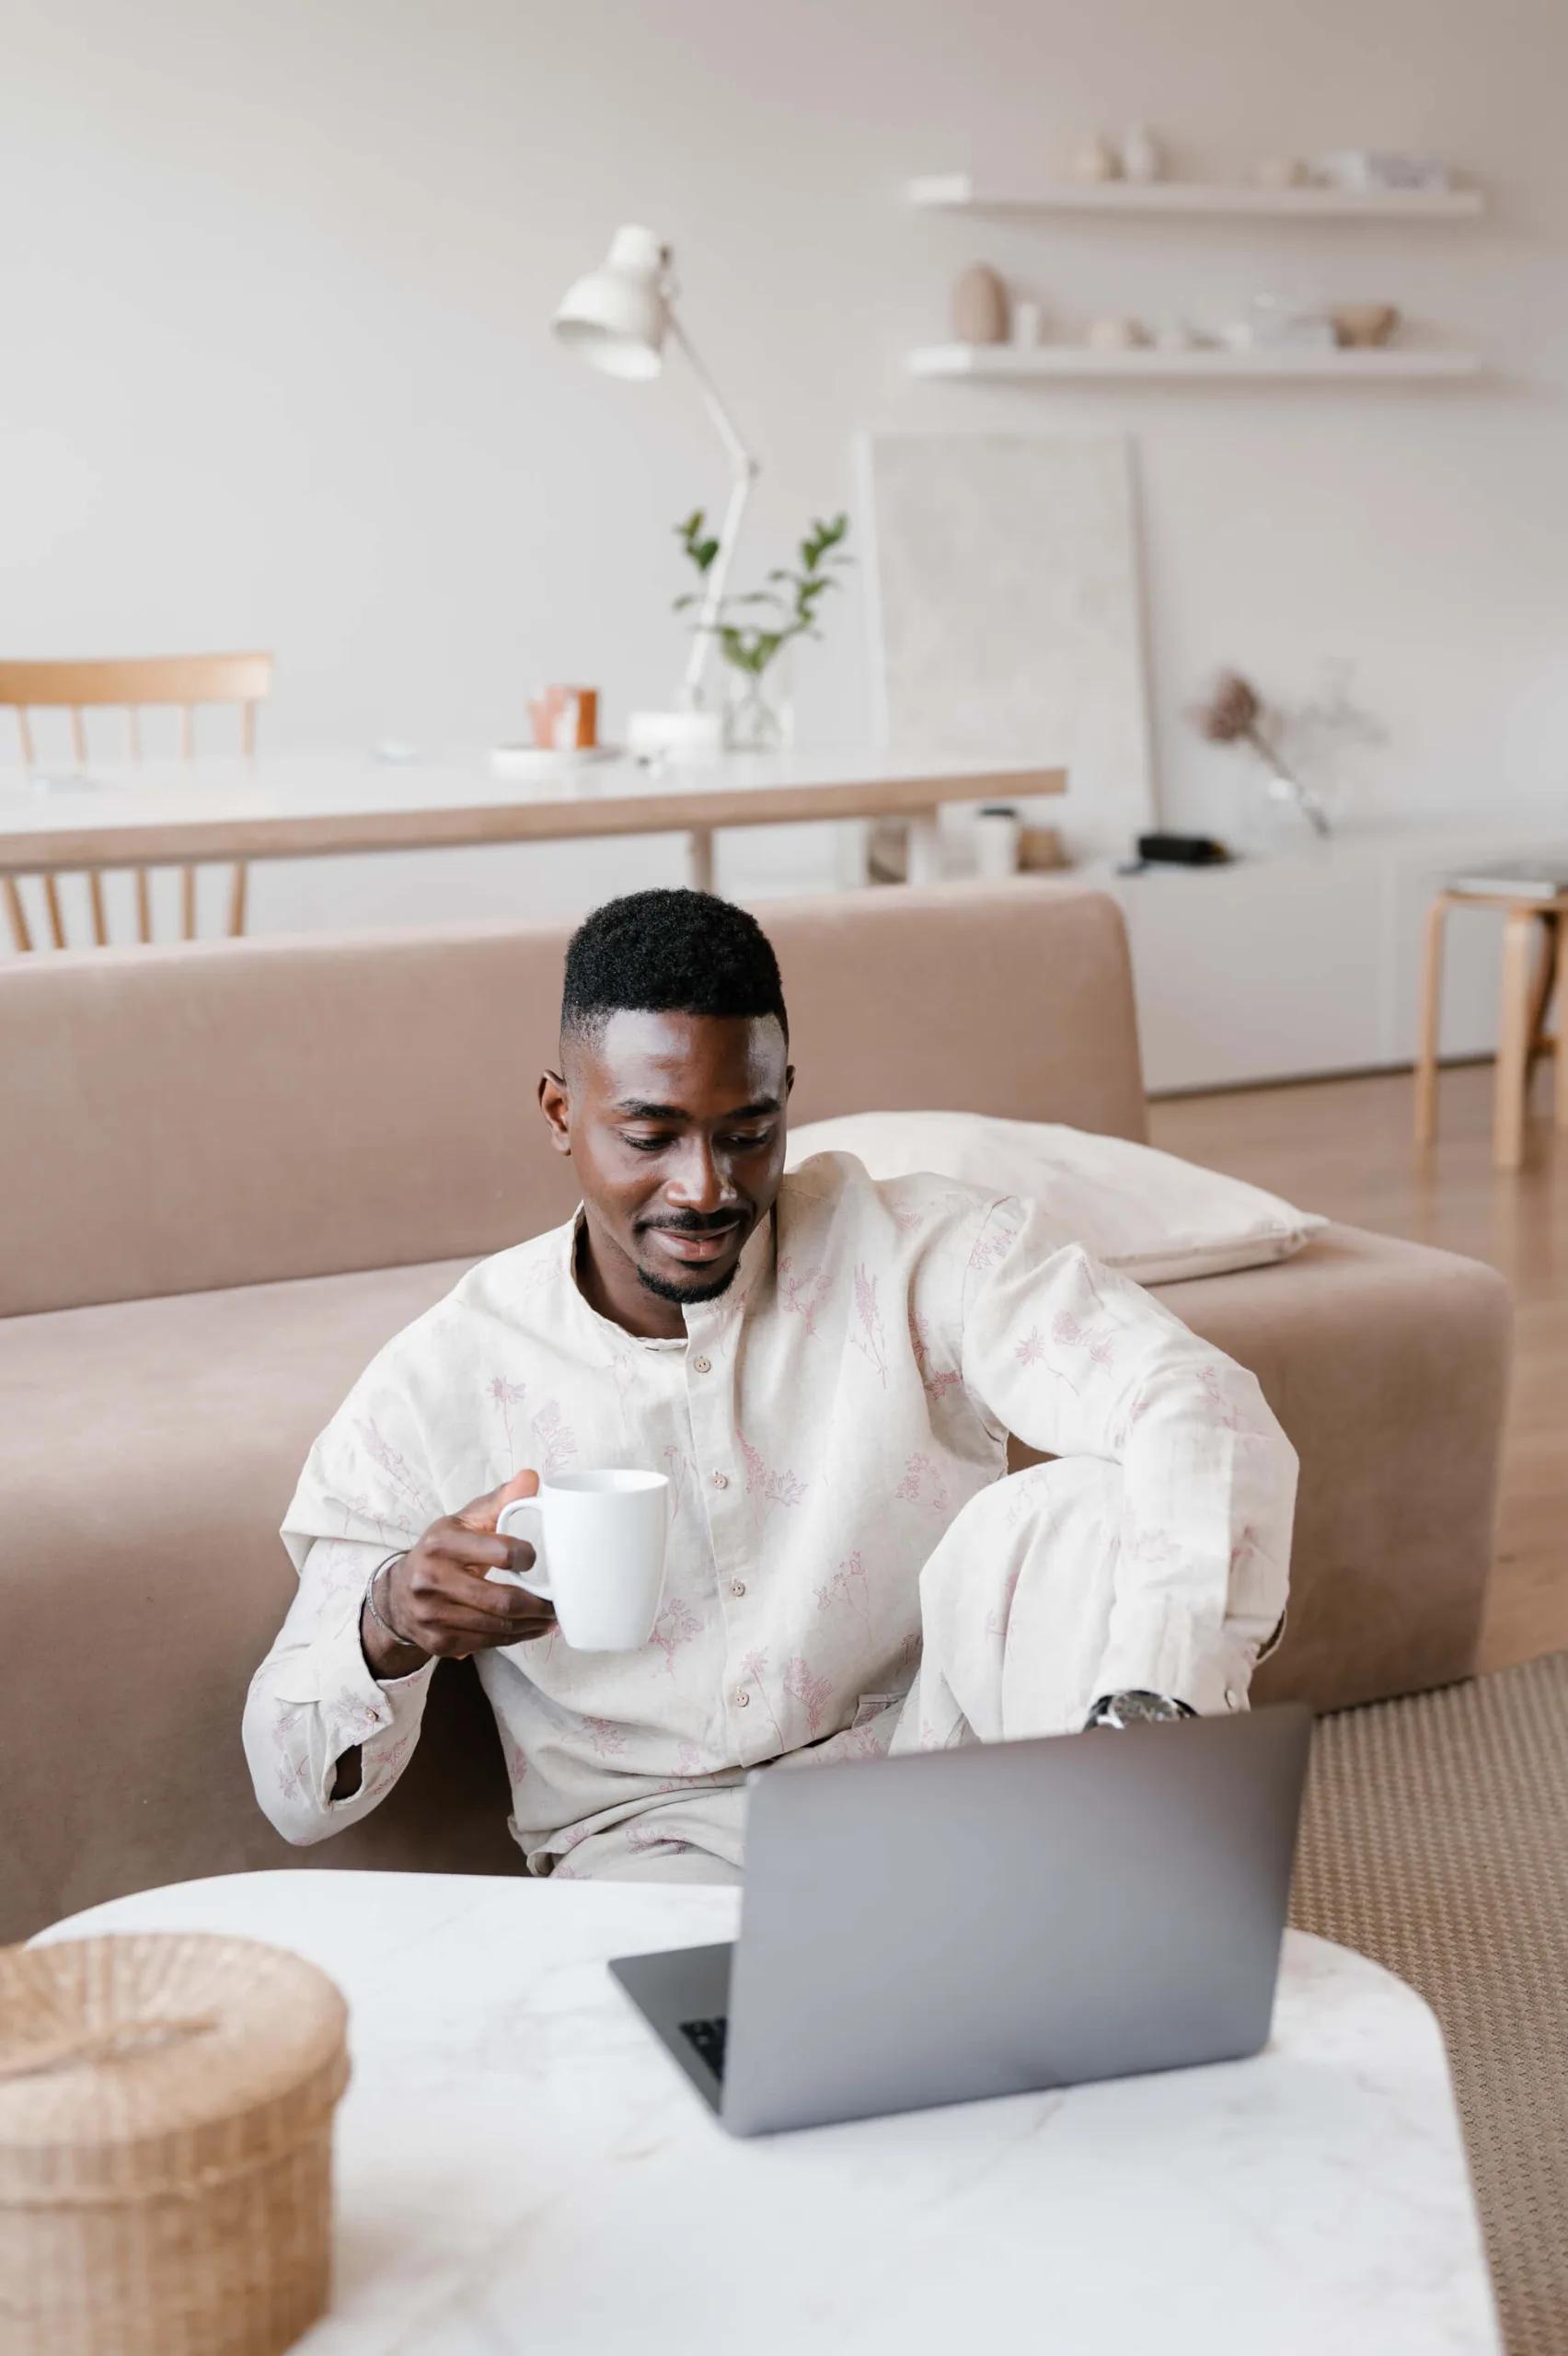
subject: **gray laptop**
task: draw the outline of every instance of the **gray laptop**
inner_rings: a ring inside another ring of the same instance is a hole
[[[617,1959],[608,1968],[728,2131],[743,2136],[1250,2055],[1269,2033],[1310,1729],[1309,1713],[1293,1704],[1230,1716],[760,1773],[751,1778],[743,1923],[737,1943]]]

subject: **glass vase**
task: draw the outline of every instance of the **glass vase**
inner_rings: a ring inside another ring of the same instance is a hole
[[[787,662],[778,655],[764,669],[756,673],[732,665],[726,669],[724,711],[724,742],[726,750],[737,753],[779,753],[793,745],[794,713]]]

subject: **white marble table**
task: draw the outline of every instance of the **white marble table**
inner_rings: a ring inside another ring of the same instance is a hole
[[[739,1895],[730,1890],[285,1870],[178,1886],[96,1908],[43,1935],[166,1927],[248,1934],[296,1948],[335,1977],[350,2003],[354,2078],[340,2116],[337,2289],[332,2314],[299,2344],[306,2356],[951,2356],[1146,2349],[1197,2356],[1479,2356],[1499,2346],[1439,2032],[1414,1992],[1372,1964],[1302,1934],[1289,1935],[1272,2046],[1245,2062],[740,2142],[725,2136],[603,1969],[610,1955],[729,1936]]]
[[[0,873],[281,858],[670,832],[686,835],[692,884],[711,887],[713,831],[721,827],[849,818],[902,817],[911,822],[911,882],[935,881],[936,814],[944,803],[1059,794],[1066,785],[1063,768],[936,751],[881,751],[864,747],[645,765],[619,756],[526,780],[497,773],[480,750],[394,761],[347,749],[143,763],[90,763],[76,780],[68,763],[31,783],[21,769],[0,770]]]

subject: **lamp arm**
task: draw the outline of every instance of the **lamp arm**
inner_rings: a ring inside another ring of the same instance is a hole
[[[679,345],[694,375],[706,408],[730,458],[732,478],[715,556],[705,575],[703,598],[683,685],[683,700],[689,707],[700,706],[703,677],[710,658],[725,589],[746,502],[760,466],[742,438],[713,382],[672,309],[668,317],[667,334]]]

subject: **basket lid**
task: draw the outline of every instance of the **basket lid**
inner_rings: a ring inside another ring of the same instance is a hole
[[[192,2193],[293,2149],[324,2122],[347,2083],[346,2004],[332,1981],[302,1957],[250,1939],[194,1934],[133,1934],[0,1949],[0,2205],[146,2199],[167,2189]]]

